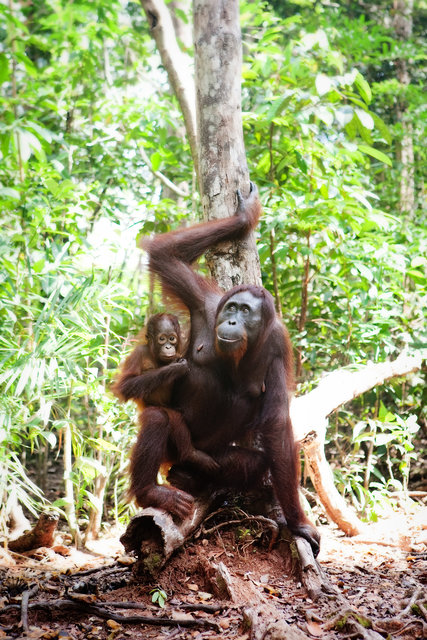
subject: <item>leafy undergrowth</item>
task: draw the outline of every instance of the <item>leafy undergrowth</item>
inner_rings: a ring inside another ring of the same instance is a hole
[[[128,638],[206,640],[220,637],[228,640],[250,640],[256,633],[245,626],[244,609],[256,604],[274,609],[294,630],[299,629],[303,637],[341,639],[350,637],[414,639],[427,637],[427,508],[418,506],[406,514],[402,511],[376,525],[368,525],[365,532],[353,539],[347,538],[333,526],[321,526],[322,544],[320,564],[340,595],[326,594],[315,602],[309,598],[289,560],[282,557],[276,549],[269,551],[265,541],[247,530],[232,528],[219,530],[209,536],[192,541],[172,558],[156,579],[136,582],[132,577],[132,568],[118,540],[120,532],[97,541],[91,554],[69,548],[41,549],[26,556],[0,551],[0,639],[17,638],[123,639]],[[238,585],[233,603],[219,598],[213,591],[206,568],[222,562]],[[117,616],[165,616],[172,621],[162,626],[130,624],[112,619]],[[110,607],[111,617],[101,618],[89,609],[92,604],[103,607],[116,602],[139,603],[140,609]],[[34,594],[30,600],[27,632],[21,628],[21,607],[22,593],[33,588]],[[54,604],[69,599],[71,591],[77,594],[74,598],[75,610]],[[176,626],[177,617],[194,625],[187,628]],[[45,603],[45,609],[31,608],[31,603]],[[15,610],[9,607],[14,603],[19,605]]]

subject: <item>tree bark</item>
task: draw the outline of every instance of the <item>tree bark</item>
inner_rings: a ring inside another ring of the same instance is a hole
[[[181,547],[185,541],[195,530],[207,515],[213,498],[208,495],[195,500],[194,508],[190,516],[177,523],[173,520],[172,516],[162,510],[149,507],[144,509],[131,520],[125,532],[120,539],[127,553],[135,552],[137,558],[136,574],[147,575],[155,576],[165,564],[175,550]]]
[[[241,73],[242,51],[238,0],[193,0],[195,60],[196,108],[199,137],[199,183],[204,214],[207,219],[224,218],[234,214],[236,207],[236,191],[239,187],[244,194],[249,192],[249,179],[244,146],[241,113]],[[226,243],[207,254],[207,262],[213,277],[223,289],[228,289],[240,283],[261,283],[259,261],[253,233],[248,239],[239,243]]]
[[[396,108],[397,117],[401,124],[403,133],[398,145],[397,154],[398,159],[401,164],[400,181],[400,212],[412,214],[415,209],[415,182],[413,136],[413,128],[407,114],[407,104],[399,99]],[[401,40],[408,40],[412,34],[412,22],[413,0],[394,0],[393,5],[394,14],[393,19],[393,25],[397,38]],[[410,76],[406,59],[399,59],[395,61],[397,77],[400,83],[406,86],[410,84]]]

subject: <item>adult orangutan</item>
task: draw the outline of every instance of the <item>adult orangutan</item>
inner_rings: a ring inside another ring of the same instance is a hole
[[[193,446],[215,458],[219,468],[208,473],[185,464],[173,465],[168,478],[174,486],[157,486],[154,471],[161,464],[161,449],[154,425],[146,424],[139,434],[135,448],[139,459],[150,460],[149,469],[133,467],[131,480],[140,505],[160,507],[179,516],[190,513],[193,501],[192,496],[200,485],[245,489],[258,483],[269,469],[275,492],[290,530],[308,540],[317,555],[319,548],[320,535],[305,516],[299,500],[299,466],[289,413],[289,396],[293,386],[291,345],[284,328],[276,315],[272,297],[263,287],[239,285],[224,294],[215,284],[193,270],[191,263],[218,242],[242,238],[256,226],[261,210],[256,187],[252,185],[247,199],[237,192],[238,207],[234,217],[208,222],[157,236],[145,242],[151,271],[159,276],[165,293],[172,296],[188,308],[191,320],[190,338],[187,351],[188,373],[174,384],[170,407],[179,412],[189,429]],[[262,450],[241,447],[235,444],[249,433],[260,435]]]

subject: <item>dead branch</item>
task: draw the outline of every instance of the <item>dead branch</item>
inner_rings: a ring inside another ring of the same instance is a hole
[[[340,528],[346,535],[353,536],[359,534],[362,530],[363,526],[352,509],[347,504],[345,500],[336,489],[333,474],[330,466],[326,458],[324,448],[324,442],[325,432],[317,433],[311,432],[301,443],[304,453],[307,470],[314,487],[321,502],[325,509],[327,514]]]
[[[136,144],[141,157],[150,171],[156,177],[175,194],[181,197],[188,197],[189,194],[187,189],[184,191],[174,184],[169,178],[159,171],[153,169],[151,161],[148,155],[144,149],[141,144]]]
[[[169,626],[192,627],[205,627],[212,628],[219,631],[219,627],[216,623],[206,619],[174,618],[136,615],[128,616],[117,614],[108,609],[109,603],[104,603],[105,607],[82,599],[58,599],[53,600],[33,602],[28,605],[28,609],[32,609],[47,611],[67,609],[82,613],[94,615],[102,619],[110,619],[122,624],[144,624],[152,626]],[[0,614],[4,613],[8,611],[20,608],[20,605],[7,605],[7,606],[0,610]],[[140,608],[136,605],[135,609]]]
[[[210,613],[215,613],[230,609],[230,605],[217,605],[201,603],[186,603],[181,602],[173,604],[176,606],[187,611],[202,611]],[[133,602],[115,601],[109,601],[102,604],[109,607],[124,609],[145,610],[148,608],[147,604]],[[157,606],[152,605],[152,608],[158,610]]]
[[[169,9],[163,0],[139,0],[146,14],[151,33],[155,41],[164,67],[168,75],[169,82],[179,102],[183,116],[197,177],[199,175],[198,168],[197,136],[195,89],[194,80],[190,71],[192,67],[192,59],[179,48],[174,26]]]
[[[328,579],[326,575],[321,568],[320,564],[315,560],[310,544],[303,538],[299,537],[295,537],[295,541],[300,561],[301,569],[301,580],[305,587],[310,598],[314,601],[318,600],[322,593],[333,593],[335,589]]]
[[[314,390],[293,400],[291,406],[291,416],[295,437],[299,441],[304,452],[308,472],[318,495],[329,517],[348,535],[356,535],[362,531],[363,525],[336,489],[332,472],[325,456],[324,447],[326,431],[328,424],[327,418],[329,414],[343,404],[391,378],[406,375],[419,369],[422,363],[421,353],[416,352],[412,354],[403,352],[395,361],[382,363],[370,363],[355,370],[340,369],[327,375]]]
[[[404,350],[395,361],[380,363],[372,363],[352,369],[346,368],[339,369],[328,374],[322,379],[314,390],[302,396],[293,399],[291,406],[291,416],[296,439],[300,441],[307,436],[312,429],[316,432],[325,428],[325,421],[328,415],[342,405],[369,390],[375,386],[383,384],[385,381],[395,377],[404,376],[421,368],[422,356],[420,352],[409,353]]]
[[[39,585],[37,584],[31,588],[27,590],[22,593],[21,604],[21,621],[22,627],[25,633],[27,633],[29,629],[28,620],[28,611],[29,601],[31,597],[37,593],[39,589]]]

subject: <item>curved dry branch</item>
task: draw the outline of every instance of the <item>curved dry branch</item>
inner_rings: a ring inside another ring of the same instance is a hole
[[[161,172],[153,169],[150,158],[141,144],[137,143],[137,147],[141,157],[153,175],[157,178],[167,187],[174,193],[180,197],[188,197],[189,193],[183,190],[178,187]]]
[[[362,524],[335,487],[333,473],[325,456],[324,447],[326,430],[328,423],[327,416],[338,407],[391,378],[406,375],[419,369],[422,363],[422,353],[411,353],[403,352],[395,361],[382,363],[370,363],[355,370],[339,369],[325,376],[314,390],[294,400],[291,405],[291,415],[295,437],[300,443],[303,450],[309,475],[315,489],[329,517],[348,535],[355,535],[361,532]]]
[[[409,353],[404,351],[396,360],[382,363],[370,363],[352,370],[348,368],[340,369],[326,375],[314,390],[300,397],[293,399],[291,407],[291,415],[295,436],[298,441],[302,440],[312,430],[317,431],[326,427],[326,417],[340,406],[392,378],[406,375],[421,368],[422,356],[420,352]]]
[[[151,33],[156,43],[163,65],[167,72],[170,85],[178,100],[183,116],[197,177],[199,175],[198,166],[198,154],[194,79],[192,73],[193,60],[180,49],[170,11],[163,0],[139,0],[146,14],[150,27]]]

